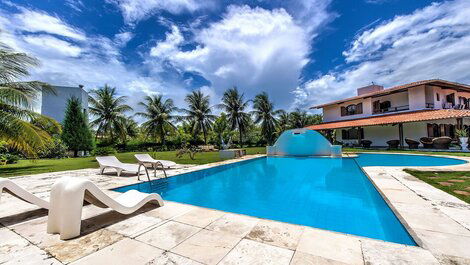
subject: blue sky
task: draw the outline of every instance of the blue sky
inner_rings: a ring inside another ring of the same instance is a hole
[[[108,84],[117,87],[120,94],[129,96],[129,104],[135,107],[144,95],[158,93],[174,99],[177,105],[184,106],[184,95],[197,88],[211,95],[214,104],[219,100],[224,90],[235,85],[250,98],[262,91],[268,92],[278,108],[291,109],[298,107],[306,109],[312,105],[355,95],[355,88],[375,82],[386,87],[424,79],[440,78],[470,84],[470,1],[462,0],[447,1],[371,0],[274,0],[270,1],[160,0],[51,0],[33,1],[21,0],[11,1],[5,0],[0,3],[0,40],[12,47],[34,55],[42,61],[42,66],[32,71],[32,78],[59,85],[84,85],[89,89]]]

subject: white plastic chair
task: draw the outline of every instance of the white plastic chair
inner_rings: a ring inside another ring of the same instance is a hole
[[[38,197],[22,188],[9,179],[0,179],[0,196],[1,198],[1,193],[4,191],[19,199],[29,203],[32,204],[36,205],[42,208],[49,209],[49,202],[46,201]]]
[[[130,214],[136,211],[148,203],[154,203],[163,206],[163,201],[160,195],[143,193],[136,190],[130,190],[120,195],[114,199],[110,197],[89,180],[85,179],[69,177],[63,177],[54,183],[51,190],[50,205],[47,228],[47,232],[53,234],[60,233],[60,239],[64,240],[76,237],[80,235],[82,207],[84,201],[102,208],[110,208],[122,214]]]
[[[136,173],[139,177],[140,173],[140,166],[136,164],[124,163],[120,162],[115,156],[105,156],[101,157],[96,157],[97,162],[98,161],[100,168],[100,174],[103,174],[105,169],[108,168],[112,168],[116,170],[117,172],[117,176],[119,177],[123,171],[134,173]]]

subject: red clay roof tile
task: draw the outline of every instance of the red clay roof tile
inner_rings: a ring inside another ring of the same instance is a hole
[[[327,122],[319,124],[306,127],[306,128],[314,130],[336,129],[341,128],[356,127],[360,127],[391,124],[404,123],[424,121],[444,119],[453,118],[457,118],[470,117],[470,110],[463,110],[443,109],[438,110],[425,110],[421,111],[407,112],[375,116],[350,120],[337,121],[333,122]]]

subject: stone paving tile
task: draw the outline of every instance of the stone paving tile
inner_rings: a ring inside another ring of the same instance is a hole
[[[218,211],[204,208],[196,208],[182,215],[175,218],[173,219],[176,221],[196,226],[203,228],[207,226],[211,223],[223,216],[225,212]]]
[[[357,238],[343,234],[326,231],[318,229],[309,228],[305,228],[304,232],[301,237],[297,249],[299,251],[321,257],[349,264],[363,264],[363,260],[360,241]]]
[[[240,240],[240,238],[221,232],[216,232],[204,229],[199,232],[177,246],[170,251],[172,252],[191,259],[206,264],[217,264]]]
[[[42,248],[48,247],[63,242],[59,239],[59,235],[53,234],[47,234],[47,217],[43,217],[26,222],[11,226],[11,229],[34,244]]]
[[[72,263],[73,265],[86,264],[111,264],[115,265],[146,264],[162,254],[164,251],[132,239],[126,238],[118,242],[82,258],[77,261]]]
[[[439,209],[445,214],[454,220],[458,221],[457,222],[468,230],[470,230],[470,209],[442,206],[438,206]]]
[[[6,228],[0,228],[0,264],[60,264],[60,262],[55,259],[50,257],[47,253],[36,246],[31,244],[25,239],[19,235],[13,232]]]
[[[45,250],[55,257],[55,258],[64,263],[68,263],[88,255],[106,247],[124,238],[120,234],[104,229],[102,229],[97,231],[71,240],[63,241],[60,243],[46,247]]]
[[[403,190],[385,189],[381,189],[381,190],[385,195],[390,202],[409,203],[426,205],[430,205],[430,203],[421,198],[414,193],[408,190]]]
[[[158,218],[152,217],[145,215],[141,214],[116,223],[107,227],[107,229],[121,234],[127,236],[132,237],[145,230],[153,226],[156,226],[164,220]]]
[[[399,210],[400,214],[405,220],[407,224],[413,228],[423,229],[433,231],[456,234],[459,235],[465,235],[470,236],[470,231],[465,228],[444,214],[437,208],[432,207],[428,207],[421,205],[417,205],[405,203],[394,203],[394,207]]]
[[[299,251],[296,251],[290,264],[291,265],[346,265],[348,264],[342,262],[324,258]]]
[[[294,253],[292,250],[290,250],[261,243],[246,239],[242,239],[234,248],[217,264],[226,265],[244,264],[259,265],[269,264],[276,265],[288,265],[290,262]]]
[[[164,220],[170,219],[188,212],[197,208],[196,206],[189,205],[168,201],[164,201],[164,206],[154,209],[144,213],[146,215]]]
[[[247,236],[247,238],[260,242],[276,246],[290,249],[294,250],[296,249],[301,235],[303,231],[304,227],[301,226],[284,223],[267,220],[261,220],[251,231]]]
[[[168,250],[176,246],[188,238],[201,230],[201,228],[173,221],[169,221],[151,230],[136,238],[138,240],[159,248],[161,249]]]
[[[428,251],[424,249],[418,247],[408,246],[379,241],[377,240],[361,239],[364,258],[365,264],[379,264],[383,265],[388,264],[392,265],[395,264],[414,264],[439,265],[438,260]]]
[[[459,257],[467,259],[470,259],[470,253],[469,249],[470,243],[470,237],[452,234],[436,232],[426,230],[418,229],[414,229],[418,236],[423,242],[425,248],[429,249],[433,253]]]
[[[219,231],[227,233],[237,237],[243,237],[247,235],[251,231],[255,225],[259,220],[259,219],[243,215],[233,214],[226,214],[209,225],[205,228],[213,231]]]
[[[146,264],[151,265],[173,265],[171,264],[178,265],[203,265],[203,264],[187,258],[170,252],[164,252],[163,254],[153,259]]]

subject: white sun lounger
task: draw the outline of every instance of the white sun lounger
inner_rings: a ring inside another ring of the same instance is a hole
[[[130,214],[136,211],[148,203],[154,203],[163,206],[163,201],[160,195],[143,193],[135,190],[128,191],[120,195],[114,199],[110,197],[89,180],[85,179],[70,177],[63,177],[53,184],[51,192],[50,205],[47,228],[47,232],[53,234],[60,233],[60,239],[64,240],[76,237],[80,235],[81,219],[83,203],[85,201],[102,208],[110,208],[122,214]]]
[[[22,188],[9,179],[0,179],[0,196],[3,191],[4,191],[19,199],[29,203],[32,204],[36,205],[42,208],[49,209],[49,202],[46,201],[36,196]]]
[[[156,177],[156,172],[157,168],[162,168],[166,178],[167,176],[165,170],[165,168],[169,168],[175,166],[176,164],[175,162],[167,160],[158,160],[154,159],[148,154],[136,154],[134,155],[137,160],[138,160],[139,164],[139,171],[141,166],[147,167],[145,166],[150,165],[154,170],[154,177]]]
[[[140,166],[136,164],[123,163],[118,160],[115,156],[105,156],[101,157],[96,157],[97,162],[98,161],[100,168],[100,173],[103,174],[104,170],[107,168],[112,168],[116,170],[117,172],[117,176],[119,177],[123,171],[134,173],[138,175],[139,177],[140,173]]]

